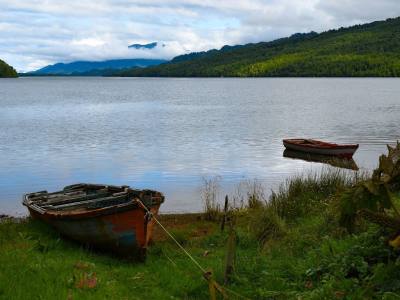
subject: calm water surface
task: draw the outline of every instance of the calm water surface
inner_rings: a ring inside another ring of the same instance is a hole
[[[394,142],[400,138],[400,80],[396,79],[149,79],[127,78],[20,78],[0,80],[0,213],[13,214],[26,214],[20,202],[23,193],[46,189],[52,191],[76,182],[89,182],[130,185],[140,188],[153,188],[164,192],[167,198],[162,211],[199,211],[202,206],[199,193],[203,178],[221,176],[221,193],[232,192],[235,186],[244,180],[257,178],[267,189],[274,188],[284,179],[303,172],[318,171],[325,165],[282,157],[283,147],[280,140],[286,137],[310,137],[339,142],[359,143],[360,147],[354,158],[361,170],[370,170],[376,166],[378,156],[385,151],[385,144]]]

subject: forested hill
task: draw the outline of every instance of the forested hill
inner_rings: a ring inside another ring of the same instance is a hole
[[[113,59],[115,60],[95,61],[76,61],[68,63],[59,63],[47,66],[35,71],[23,74],[28,76],[37,75],[45,75],[78,76],[97,76],[106,75],[112,72],[116,72],[122,69],[144,67],[156,65],[166,62],[166,60],[158,59]]]
[[[168,63],[153,67],[126,70],[116,75],[125,76],[160,76],[195,77],[199,76],[210,77],[231,76],[235,77],[258,76],[391,76],[400,76],[400,18],[391,19],[329,31],[318,34],[314,32],[303,34],[297,34],[270,42],[263,42],[232,47],[226,46],[218,50],[211,50],[206,52],[194,53],[177,57]]]
[[[17,77],[17,73],[14,68],[13,68],[6,63],[2,60],[0,58],[0,78],[9,77]]]

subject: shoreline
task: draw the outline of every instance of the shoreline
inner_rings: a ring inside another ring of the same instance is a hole
[[[298,177],[287,183],[265,203],[260,190],[248,195],[245,206],[230,209],[225,230],[221,231],[222,212],[212,195],[205,204],[206,210],[200,213],[159,214],[158,219],[174,237],[177,242],[206,270],[212,270],[213,277],[221,286],[250,299],[366,299],[382,297],[388,292],[400,293],[400,287],[389,291],[384,286],[394,286],[397,279],[400,283],[400,274],[394,258],[398,257],[400,253],[387,242],[387,234],[378,226],[360,219],[354,232],[350,235],[340,223],[340,217],[338,192],[353,186],[355,182],[337,173],[332,173],[314,177]],[[150,299],[209,299],[208,283],[204,279],[203,274],[159,226],[154,226],[153,237],[148,247],[146,263],[141,263],[118,257],[109,252],[101,252],[62,237],[48,225],[28,217],[18,218],[2,215],[0,219],[0,294],[10,299],[28,299],[33,293],[43,299],[65,298],[74,299],[86,298],[93,299],[105,297],[141,299],[145,295]],[[236,240],[233,274],[227,280],[225,274],[229,240],[233,231]]]
[[[255,185],[245,193],[245,202],[238,207],[232,206],[224,214],[217,202],[217,194],[212,182],[208,182],[203,198],[205,207],[203,213],[169,214],[160,214],[157,218],[169,233],[156,224],[148,247],[145,263],[117,256],[112,252],[101,251],[63,237],[49,225],[31,218],[14,218],[2,215],[0,219],[0,295],[8,299],[22,299],[31,298],[32,294],[42,299],[97,299],[106,296],[115,299],[142,299],[144,294],[148,299],[210,299],[209,282],[216,282],[224,292],[250,299],[393,299],[400,297],[400,272],[398,266],[400,251],[399,219],[393,213],[400,204],[400,172],[386,173],[387,169],[400,168],[400,143],[394,148],[389,147],[389,155],[381,156],[379,168],[371,175],[349,177],[339,172],[324,173],[317,176],[300,176],[287,181],[266,200],[260,187]],[[371,211],[370,201],[376,201],[376,206],[385,205],[385,211]],[[389,206],[386,198],[389,186],[393,195]],[[371,190],[380,192],[371,197]],[[225,231],[221,224],[226,221]],[[355,200],[354,195],[363,195]]]

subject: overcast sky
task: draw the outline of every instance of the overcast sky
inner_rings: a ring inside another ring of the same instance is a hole
[[[43,66],[57,62],[68,62],[76,60],[99,60],[121,58],[170,58],[183,53],[219,48],[226,44],[238,44],[271,40],[298,32],[319,31],[400,16],[400,0],[223,0],[98,0],[94,1],[76,0],[0,0],[0,57],[21,71],[33,70]],[[135,43],[146,43],[155,41],[159,42],[159,46],[151,50],[142,50],[128,49],[128,45]]]

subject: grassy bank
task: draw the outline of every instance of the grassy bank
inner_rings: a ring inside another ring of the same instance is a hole
[[[314,176],[298,177],[288,181],[267,200],[257,184],[250,185],[238,196],[232,196],[239,205],[230,210],[230,219],[234,220],[237,237],[237,244],[234,276],[228,288],[248,298],[255,299],[400,299],[400,263],[398,250],[388,244],[392,231],[359,218],[351,234],[340,224],[340,196],[352,186],[359,184],[361,179],[347,177],[337,172]],[[0,226],[0,298],[7,299],[209,299],[208,286],[199,270],[158,227],[145,263],[138,263],[114,257],[110,254],[95,252],[80,245],[62,238],[49,227],[29,219],[19,221],[2,219]],[[204,268],[213,270],[215,278],[219,283],[224,283],[224,266],[228,233],[219,231],[221,216],[215,203],[214,185],[206,194],[207,209],[216,209],[213,214],[160,215],[160,220]],[[239,299],[231,294],[231,299]]]

